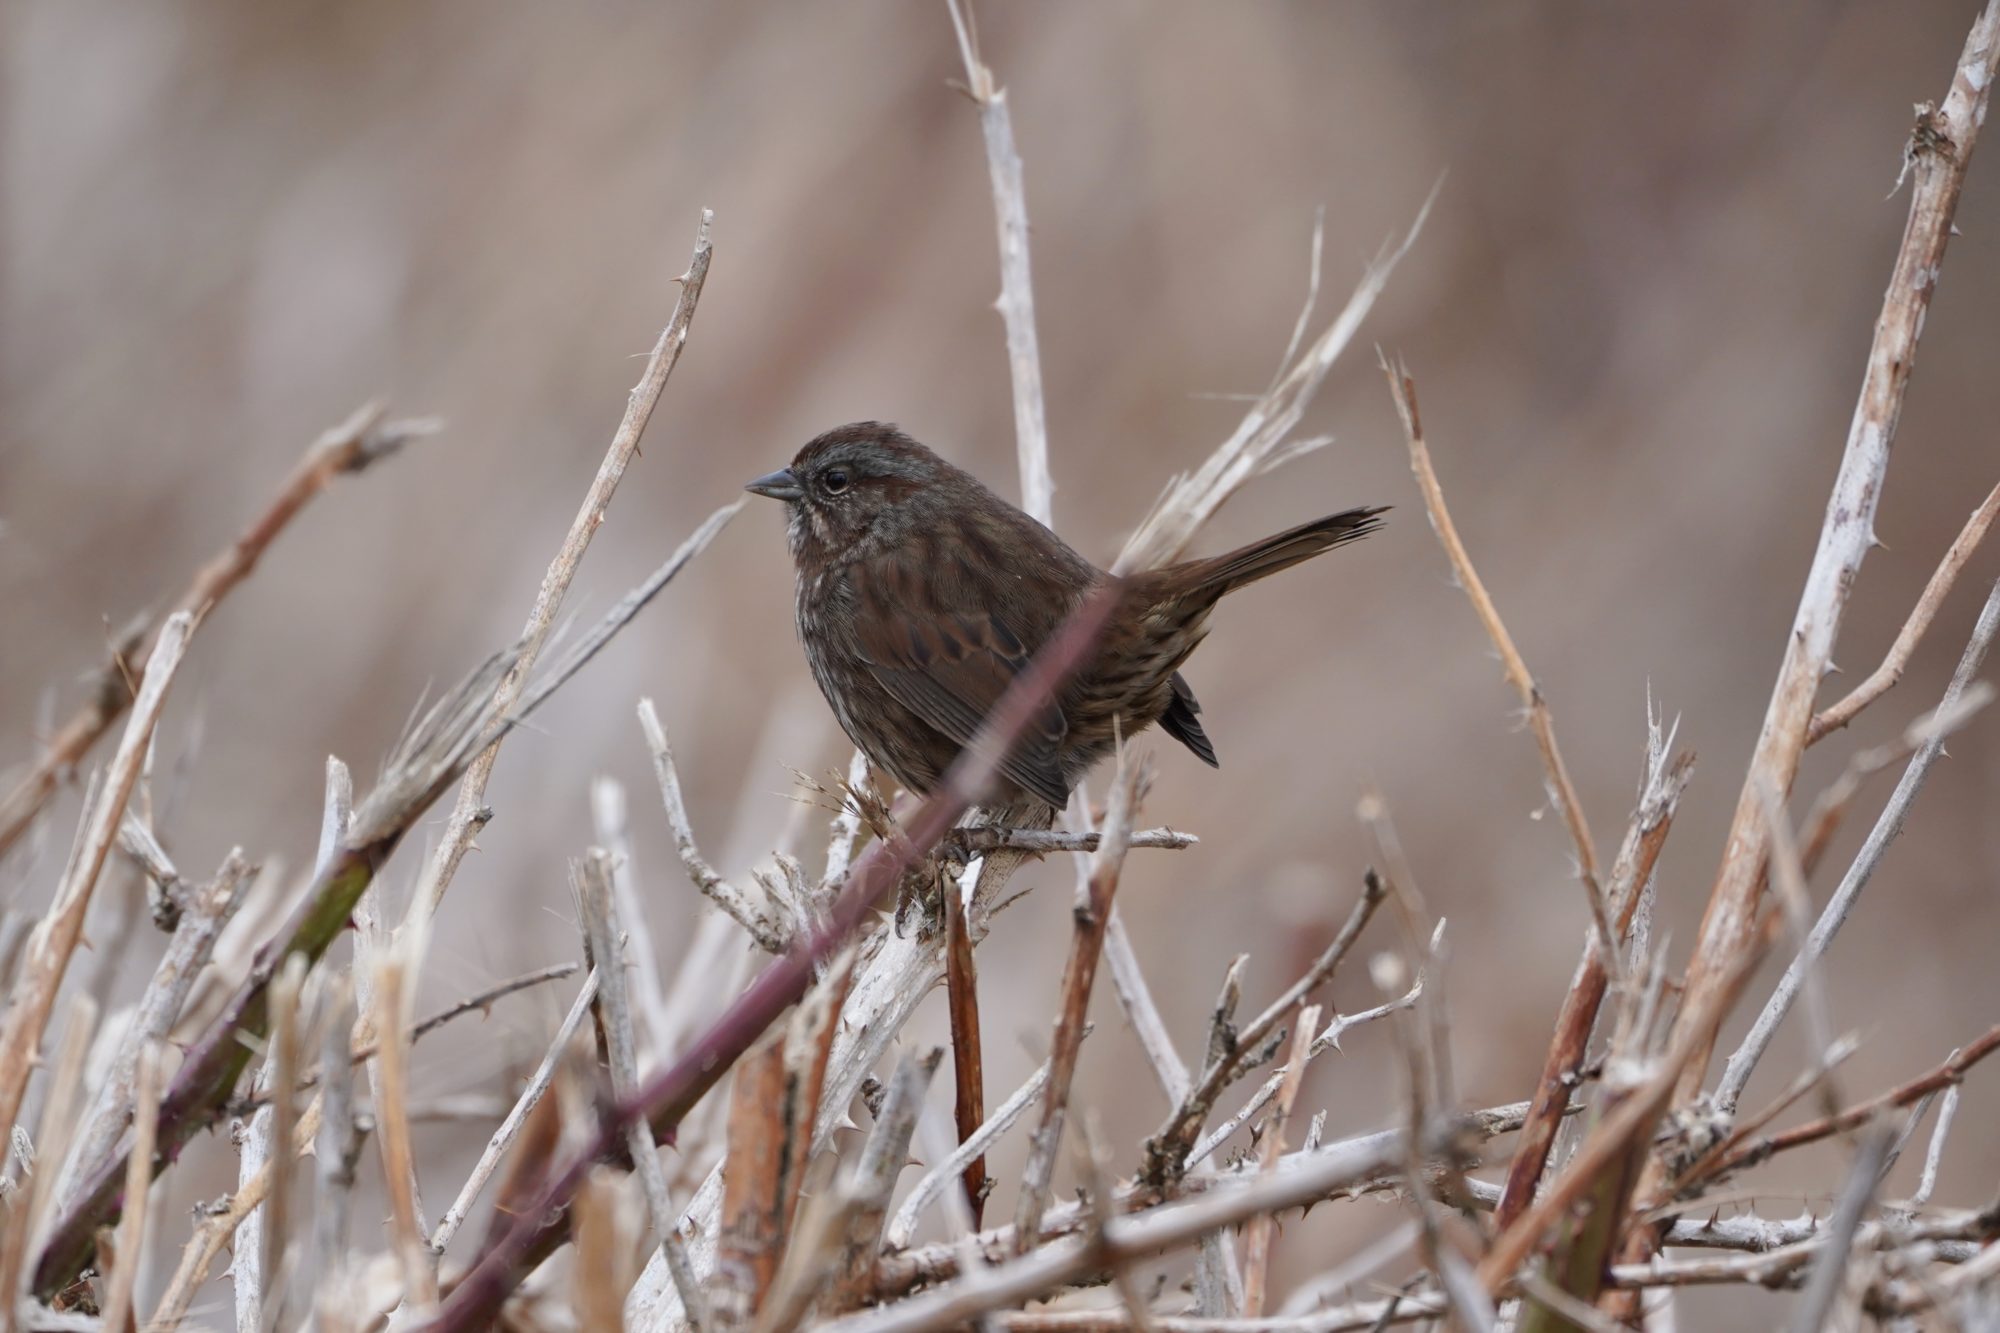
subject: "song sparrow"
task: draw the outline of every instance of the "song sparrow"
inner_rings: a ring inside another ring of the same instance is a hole
[[[851,740],[914,793],[928,793],[1012,680],[1104,575],[1046,527],[890,424],[863,422],[836,428],[807,443],[788,468],[755,479],[745,489],[786,503],[796,576],[796,623],[813,675]],[[1000,767],[1004,786],[988,802],[1021,808],[1064,807],[1072,787],[1116,742],[1156,722],[1209,765],[1218,764],[1194,695],[1177,669],[1203,638],[1208,615],[1222,595],[1376,530],[1380,508],[1355,508],[1301,525],[1225,555],[1183,562],[1134,576],[1096,650]]]

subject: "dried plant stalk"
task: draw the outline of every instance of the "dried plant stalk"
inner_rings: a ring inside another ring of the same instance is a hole
[[[1260,1172],[1269,1173],[1283,1153],[1285,1128],[1302,1083],[1321,1009],[1315,1005],[1302,1010],[1274,1110],[1266,1124],[1259,1152]],[[1273,1225],[1270,1214],[1257,1214],[1246,1224],[1243,1267],[1244,1295],[1242,1311],[1245,1318],[1255,1319],[1263,1313]]]
[[[931,797],[912,815],[904,837],[871,846],[850,870],[846,883],[826,908],[824,924],[768,967],[678,1062],[654,1076],[635,1098],[614,1108],[596,1139],[552,1179],[538,1206],[527,1211],[487,1253],[452,1294],[431,1329],[435,1333],[488,1327],[527,1262],[549,1252],[565,1233],[564,1208],[593,1162],[607,1156],[631,1119],[647,1116],[656,1134],[669,1134],[789,1004],[804,993],[816,967],[823,966],[856,930],[873,903],[939,841],[994,778],[1000,762],[1041,707],[1053,697],[1095,643],[1120,592],[1115,581],[1088,599],[1009,687]]]
[[[1122,746],[1099,846],[1075,907],[1073,940],[1059,990],[1060,1000],[1051,1044],[1050,1075],[1038,1124],[1031,1139],[1030,1154],[1015,1216],[1016,1232],[1024,1251],[1037,1235],[1052,1185],[1054,1168],[1108,918],[1117,889],[1136,810],[1152,777],[1150,761],[1129,762]]]
[[[1911,206],[1868,357],[1867,368],[1825,521],[1753,757],[1735,812],[1722,862],[1687,972],[1682,1025],[1699,1015],[1721,1016],[1701,1000],[1730,974],[1752,940],[1768,848],[1768,826],[1761,813],[1760,790],[1789,793],[1808,734],[1815,696],[1830,662],[1849,592],[1874,538],[1875,514],[1920,335],[1952,229],[1952,222],[2000,61],[2000,0],[1990,0],[1972,26],[1943,104],[1920,106],[1906,162],[1912,182]],[[1679,1091],[1684,1099],[1697,1093],[1712,1051],[1715,1033],[1699,1033]]]
[[[109,1294],[104,1303],[103,1327],[123,1331],[132,1315],[135,1286],[142,1264],[146,1227],[146,1196],[151,1180],[151,1149],[157,1125],[159,1105],[159,1047],[150,1041],[140,1052],[134,1070],[135,1109],[133,1127],[134,1151],[130,1154],[126,1188],[130,1203],[117,1228],[117,1267],[110,1277]]]
[[[53,899],[24,952],[0,1029],[0,1133],[9,1130],[18,1122],[28,1079],[35,1064],[45,1026],[82,931],[94,888],[121,823],[172,680],[196,625],[193,614],[179,611],[167,619],[151,655],[131,717],[99,791],[85,809],[78,845]]]
[[[380,1053],[381,1099],[375,1109],[396,1248],[402,1267],[405,1302],[420,1309],[436,1304],[438,1293],[434,1257],[426,1243],[413,1185],[415,1178],[408,1115],[408,1011],[412,989],[410,965],[421,951],[398,944],[392,956],[384,959],[376,979],[376,1028],[384,1034]]]
[[[436,424],[426,420],[383,422],[383,407],[371,403],[320,437],[310,448],[267,505],[236,539],[197,571],[175,608],[198,624],[223,597],[251,573],[264,552],[303,507],[339,475],[358,472],[416,438],[436,431]],[[112,726],[135,696],[165,625],[137,625],[120,637],[111,662],[99,675],[91,698],[52,735],[30,773],[0,802],[0,856],[16,843],[68,773]]]
[[[1896,685],[1959,574],[1979,546],[2000,509],[2000,486],[1996,486],[1976,509],[1945,554],[1879,667],[1844,697],[1816,713],[1809,725],[1806,742],[1808,747],[1848,724],[1864,709]]]

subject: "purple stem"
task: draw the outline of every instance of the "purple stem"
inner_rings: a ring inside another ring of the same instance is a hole
[[[1122,591],[1122,583],[1107,579],[1070,617],[991,710],[975,740],[960,753],[937,790],[915,811],[903,838],[874,844],[852,868],[820,928],[764,971],[681,1058],[607,1113],[590,1144],[554,1175],[537,1201],[507,1222],[425,1328],[427,1333],[469,1333],[494,1327],[504,1301],[531,1268],[567,1238],[567,1206],[596,1162],[616,1159],[628,1127],[643,1116],[657,1138],[670,1138],[683,1118],[784,1011],[803,996],[815,970],[848,941],[878,898],[933,848],[992,783],[1000,761],[1092,650]]]

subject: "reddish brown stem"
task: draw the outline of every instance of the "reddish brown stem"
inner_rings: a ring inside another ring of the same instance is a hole
[[[198,623],[216,603],[251,573],[263,553],[303,507],[338,475],[361,470],[430,427],[422,423],[382,423],[382,407],[371,404],[328,432],[311,446],[266,506],[231,543],[201,567],[173,609],[192,613]],[[0,801],[0,856],[12,847],[71,770],[124,713],[135,696],[165,614],[133,625],[112,648],[111,661],[97,672],[90,697],[52,736],[29,772]]]
[[[959,1142],[964,1143],[985,1121],[983,1062],[977,988],[977,972],[959,884],[948,879],[942,885],[946,927],[947,990],[955,1081],[954,1115]],[[962,1178],[974,1231],[981,1227],[987,1184],[984,1155],[967,1164]]]
[[[1564,999],[1533,1103],[1515,1150],[1495,1220],[1502,1230],[1516,1221],[1532,1202],[1558,1129],[1569,1104],[1607,988],[1609,975],[1594,932],[1576,977]],[[1643,888],[1653,871],[1692,769],[1692,755],[1683,755],[1636,816],[1614,868],[1612,890],[1615,933],[1621,941],[1629,928]]]

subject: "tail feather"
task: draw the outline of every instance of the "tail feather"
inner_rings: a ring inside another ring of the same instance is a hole
[[[1371,534],[1381,526],[1379,517],[1387,507],[1358,507],[1312,521],[1219,556],[1193,561],[1175,569],[1176,583],[1197,588],[1215,600],[1239,588],[1308,559]]]

